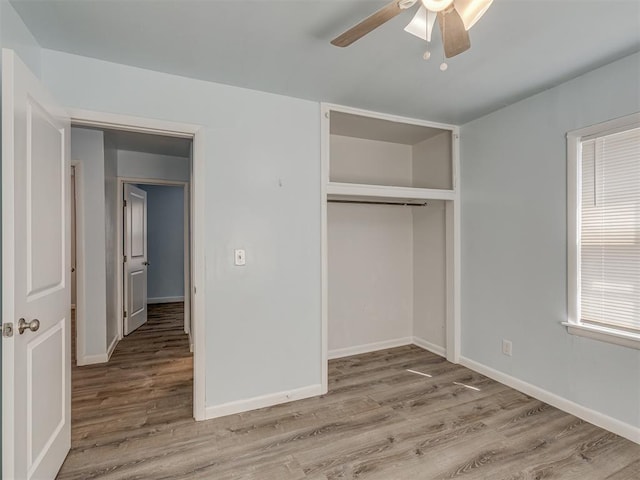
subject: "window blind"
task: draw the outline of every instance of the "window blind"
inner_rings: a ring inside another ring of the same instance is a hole
[[[580,249],[580,320],[585,323],[608,326],[640,334],[640,127],[622,132],[593,138],[582,142],[581,178]]]

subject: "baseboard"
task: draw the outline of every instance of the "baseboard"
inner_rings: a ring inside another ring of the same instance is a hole
[[[103,354],[86,355],[77,357],[77,365],[80,366],[92,365],[94,364],[105,363],[109,360],[107,353],[101,353]]]
[[[113,339],[107,350],[107,361],[110,359],[119,341],[119,338],[117,334]]]
[[[147,304],[158,304],[165,303],[184,302],[184,296],[174,296],[170,297],[161,297],[147,298]]]
[[[404,337],[396,339],[366,344],[331,350],[328,351],[328,358],[329,360],[376,351],[391,348],[413,344],[413,337]]]
[[[280,392],[218,405],[207,406],[205,410],[205,419],[211,419],[239,413],[303,399],[320,395],[322,394],[322,386],[318,384],[287,391]]]
[[[442,357],[446,357],[446,350],[445,348],[432,343],[419,337],[412,337],[412,343],[417,346],[423,349],[431,352]]]
[[[536,386],[474,361],[465,357],[460,357],[460,364],[468,368],[544,402],[602,428],[640,444],[640,428],[633,426],[611,417],[581,405]]]

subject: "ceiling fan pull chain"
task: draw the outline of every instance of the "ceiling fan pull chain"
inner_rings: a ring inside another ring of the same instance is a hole
[[[431,42],[427,41],[427,48],[423,56],[423,58],[425,61],[430,59],[431,55],[430,48],[430,43]]]
[[[448,64],[446,63],[445,54],[443,50],[443,61],[440,66],[440,70],[443,72],[447,70],[448,68]]]
[[[423,58],[425,61],[430,59],[431,55],[430,48],[429,27],[428,22],[425,22],[425,36],[427,44],[427,48],[423,56]]]

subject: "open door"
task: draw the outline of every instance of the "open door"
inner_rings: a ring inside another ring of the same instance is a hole
[[[38,80],[10,49],[2,51],[3,82],[2,87],[2,318],[3,322],[2,375],[2,389],[3,479],[28,479],[55,478],[70,448],[70,318],[69,185],[70,180],[69,159],[70,122],[66,112],[59,108]]]
[[[124,184],[125,223],[124,228],[124,302],[125,306],[124,321],[124,335],[128,335],[147,321],[147,268],[149,264],[147,258],[147,195],[145,191],[130,184]]]

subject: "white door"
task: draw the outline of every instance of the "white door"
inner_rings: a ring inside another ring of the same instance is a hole
[[[145,191],[130,184],[124,184],[125,211],[124,240],[124,297],[125,303],[124,334],[127,335],[147,322],[147,196]]]
[[[2,374],[2,415],[3,479],[50,479],[55,477],[70,448],[70,314],[69,183],[70,179],[69,160],[70,123],[67,114],[59,108],[37,79],[11,50],[2,50],[2,261],[2,319],[3,323]],[[8,332],[8,323],[13,323],[12,333]]]

